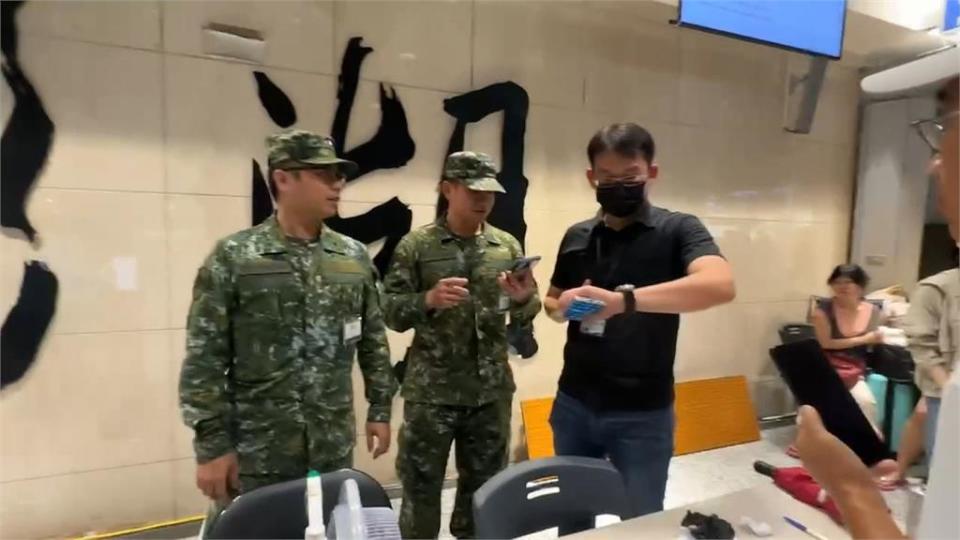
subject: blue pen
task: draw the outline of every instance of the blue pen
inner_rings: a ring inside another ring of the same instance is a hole
[[[819,533],[808,528],[801,523],[789,517],[784,516],[784,520],[789,524],[812,537],[818,540],[828,540],[825,536]]]

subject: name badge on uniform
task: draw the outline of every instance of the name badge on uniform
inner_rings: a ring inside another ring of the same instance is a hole
[[[343,330],[343,339],[345,344],[352,344],[359,340],[362,330],[362,319],[358,317],[344,322]]]
[[[511,303],[511,298],[505,294],[501,294],[499,298],[498,304],[498,308],[499,312],[505,312],[509,310]]]
[[[581,333],[597,337],[602,337],[604,334],[606,320],[601,319],[590,322],[581,322],[580,329]]]

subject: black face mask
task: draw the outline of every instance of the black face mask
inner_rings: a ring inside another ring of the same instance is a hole
[[[633,182],[631,183],[614,183],[606,185],[598,185],[596,192],[596,199],[605,213],[620,218],[628,217],[636,212],[646,201],[646,195],[645,191],[646,183],[642,182]]]

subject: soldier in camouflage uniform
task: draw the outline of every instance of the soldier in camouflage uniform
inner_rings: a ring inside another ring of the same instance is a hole
[[[449,529],[458,538],[473,537],[472,496],[476,489],[507,465],[512,395],[515,387],[507,356],[506,315],[520,322],[531,322],[541,307],[531,272],[513,274],[508,270],[523,255],[519,242],[510,234],[485,223],[494,203],[495,192],[503,192],[492,160],[482,153],[458,152],[447,158],[440,188],[449,205],[446,214],[431,225],[407,234],[397,246],[384,286],[384,311],[388,326],[398,331],[416,330],[403,383],[404,421],[399,434],[398,474],[404,487],[399,527],[405,538],[436,538],[440,524],[440,496],[451,443],[456,441],[456,462],[459,475],[455,506]]]
[[[195,431],[198,487],[213,500],[224,501],[234,493],[307,475],[308,469],[327,471],[351,466],[356,429],[353,411],[351,372],[355,354],[363,374],[367,401],[367,444],[375,458],[387,451],[390,441],[389,419],[396,382],[391,368],[375,270],[364,245],[323,226],[322,220],[335,215],[345,176],[356,170],[356,164],[336,157],[332,139],[303,131],[289,131],[268,137],[271,190],[276,196],[277,212],[263,223],[220,240],[197,274],[187,325],[187,354],[180,377],[180,405],[184,422]]]

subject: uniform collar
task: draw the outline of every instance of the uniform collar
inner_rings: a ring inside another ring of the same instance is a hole
[[[263,255],[269,255],[284,254],[290,252],[290,246],[295,240],[288,239],[284,234],[279,225],[276,214],[276,212],[258,226],[258,234],[261,238],[259,253]],[[321,228],[318,240],[325,251],[340,254],[346,254],[346,249],[339,237],[325,224]]]
[[[446,217],[445,215],[438,218],[435,223],[440,233],[440,239],[441,243],[446,243],[460,238],[451,231],[448,226]],[[482,239],[486,243],[492,245],[500,245],[501,241],[496,236],[493,232],[492,228],[488,223],[484,222],[481,227],[481,232],[477,237]]]

